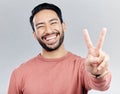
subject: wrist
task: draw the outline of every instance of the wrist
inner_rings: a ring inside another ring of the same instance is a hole
[[[91,75],[95,78],[99,78],[101,74],[93,74]]]
[[[108,71],[105,71],[101,74],[92,74],[93,77],[97,78],[101,78],[105,77],[108,73]]]

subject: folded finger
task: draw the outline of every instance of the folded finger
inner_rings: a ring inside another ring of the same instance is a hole
[[[109,57],[106,55],[104,58],[104,59],[100,64],[97,69],[99,70],[97,71],[99,71],[104,68],[107,68],[109,61]]]

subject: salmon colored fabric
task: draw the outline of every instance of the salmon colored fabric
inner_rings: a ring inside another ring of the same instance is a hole
[[[11,77],[8,92],[8,94],[87,94],[88,90],[92,89],[101,90],[101,91],[105,90],[109,88],[111,78],[111,74],[110,73],[103,78],[100,79],[96,78],[95,78],[85,70],[84,65],[84,59],[69,52],[66,56],[60,58],[52,59],[48,59],[44,58],[40,55],[38,55],[35,57],[24,63],[17,68],[13,71]]]

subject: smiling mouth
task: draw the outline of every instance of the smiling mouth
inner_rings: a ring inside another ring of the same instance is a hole
[[[55,32],[51,34],[47,34],[43,36],[42,37],[43,40],[48,41],[55,39],[56,39],[57,36],[61,34],[59,32]]]

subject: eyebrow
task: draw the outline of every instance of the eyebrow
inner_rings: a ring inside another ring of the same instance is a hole
[[[58,20],[57,18],[52,18],[54,19],[50,19],[49,22],[55,21],[59,21]],[[43,25],[44,23],[45,22],[40,22],[35,25],[37,27],[39,25]]]
[[[54,21],[58,21],[58,19],[56,18],[52,18],[54,19],[49,20],[49,22]]]

